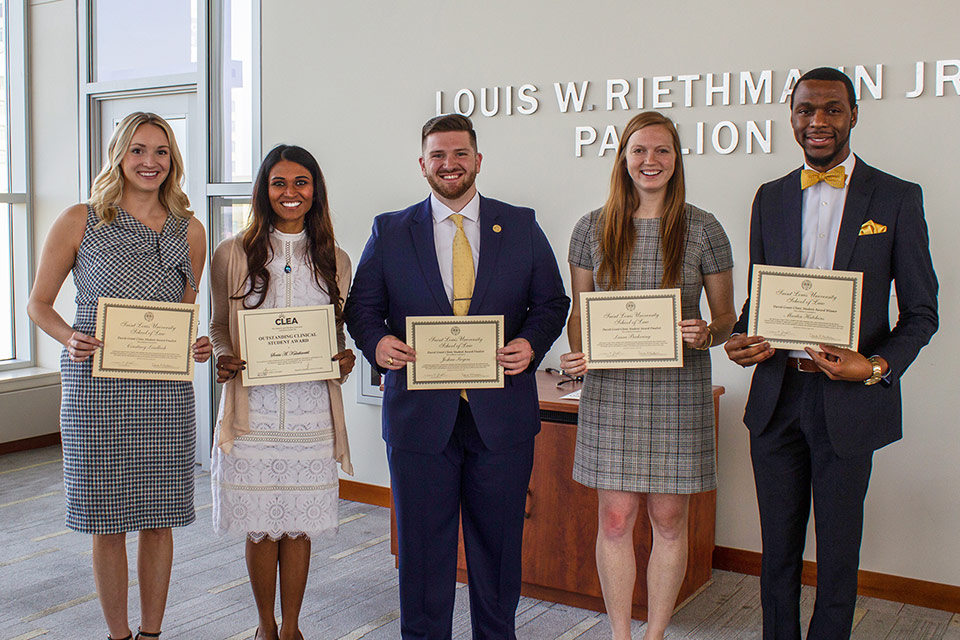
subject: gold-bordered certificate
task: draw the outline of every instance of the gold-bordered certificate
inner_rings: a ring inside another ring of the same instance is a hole
[[[199,305],[193,304],[110,298],[100,297],[98,304],[95,337],[103,342],[103,346],[94,352],[92,377],[158,380],[193,380],[194,362],[191,348],[196,339]]]
[[[338,351],[334,305],[312,306],[242,310],[238,311],[238,328],[241,352],[240,357],[246,362],[245,369],[241,371],[242,386],[252,386],[340,378],[339,362],[331,359]]]
[[[762,336],[775,348],[798,349],[826,344],[857,350],[858,346],[863,273],[855,272],[758,265],[754,265],[751,280],[750,305],[748,334]]]
[[[445,389],[502,388],[504,384],[504,371],[497,361],[496,351],[504,345],[504,316],[411,316],[406,319],[406,333],[408,342],[416,352],[416,361],[407,366],[407,388],[412,390],[425,389]]]
[[[680,326],[681,314],[681,289],[654,289],[633,291],[581,292],[580,297],[582,347],[589,367],[593,369],[634,368],[666,368],[683,366],[683,346]]]

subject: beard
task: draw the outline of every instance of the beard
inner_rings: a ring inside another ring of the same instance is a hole
[[[475,182],[477,174],[475,171],[467,171],[459,182],[451,183],[447,183],[433,173],[426,176],[429,185],[436,193],[449,200],[456,200],[468,192]]]
[[[828,155],[815,158],[810,156],[804,148],[804,157],[806,162],[809,166],[818,170],[827,170],[840,163],[836,161],[848,147],[850,137],[849,133],[835,145],[833,152]]]

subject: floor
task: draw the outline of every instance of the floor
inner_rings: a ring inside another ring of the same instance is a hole
[[[106,632],[94,590],[90,562],[91,537],[64,529],[61,456],[58,447],[0,456],[0,640],[104,639]],[[311,571],[300,626],[308,640],[345,640],[399,638],[397,575],[389,548],[389,511],[383,508],[341,500],[339,534],[334,538],[314,541]],[[197,473],[197,523],[175,532],[175,555],[163,639],[240,640],[253,637],[256,616],[243,559],[242,542],[219,540],[211,533],[209,476]],[[711,582],[677,610],[667,638],[708,640],[760,638],[759,582],[756,577],[715,570]],[[960,615],[869,598],[860,598],[853,638],[860,640],[907,639],[960,640]],[[605,615],[522,597],[517,614],[518,637],[524,639],[588,640],[610,637]],[[454,638],[471,637],[467,590],[459,584],[454,622]],[[136,577],[131,569],[130,609],[132,625],[137,623],[138,600]],[[812,613],[814,590],[804,587],[802,604],[804,619]],[[644,623],[634,622],[634,638],[642,638]],[[135,555],[136,537],[131,535],[128,542],[131,558]]]

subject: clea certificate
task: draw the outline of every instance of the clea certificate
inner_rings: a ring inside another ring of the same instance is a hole
[[[504,371],[497,361],[496,351],[504,345],[504,319],[502,315],[492,316],[407,316],[406,331],[408,343],[416,352],[416,361],[407,365],[407,388],[411,390],[426,389],[443,389],[502,388],[504,384]]]
[[[857,350],[858,345],[863,273],[773,266],[754,265],[752,274],[748,334],[762,336],[775,348],[798,349],[826,344]]]
[[[111,298],[100,297],[98,304],[95,337],[103,342],[103,346],[94,352],[92,377],[132,379],[193,381],[194,363],[191,348],[196,339],[199,305],[194,304]]]
[[[241,372],[242,386],[251,386],[331,379],[340,377],[339,362],[331,359],[338,351],[334,305],[242,310],[238,311],[238,327],[241,357],[247,365]]]
[[[681,319],[681,289],[652,289],[631,291],[581,292],[580,299],[582,348],[590,369],[683,367],[683,344],[679,323]]]

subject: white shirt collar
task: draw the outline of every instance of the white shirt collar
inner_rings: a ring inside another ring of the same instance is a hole
[[[851,151],[843,162],[839,163],[839,166],[843,166],[845,171],[846,181],[844,186],[845,188],[849,187],[850,181],[856,162],[855,154]],[[803,168],[805,169],[819,172],[819,170],[812,168],[805,160]]]
[[[454,213],[458,213],[462,215],[466,218],[476,223],[479,221],[479,201],[480,195],[477,191],[473,198],[458,212],[454,212],[437,198],[432,192],[430,198],[432,214],[435,224],[441,223]]]

